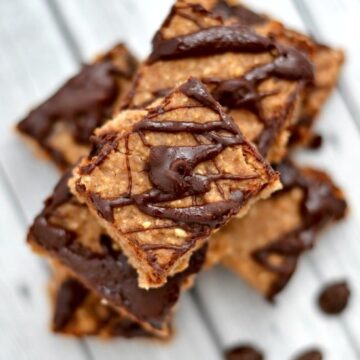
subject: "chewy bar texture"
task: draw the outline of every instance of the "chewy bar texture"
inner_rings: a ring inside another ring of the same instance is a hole
[[[162,287],[156,289],[146,290],[138,288],[137,273],[129,264],[126,256],[120,251],[118,247],[99,225],[86,206],[78,202],[70,192],[67,183],[72,172],[67,171],[56,187],[52,196],[46,200],[44,209],[36,218],[29,231],[28,241],[35,251],[50,258],[63,267],[75,278],[79,280],[84,286],[106,302],[121,315],[139,324],[146,331],[160,337],[168,337],[171,331],[170,323],[172,311],[179,297],[181,289],[191,285],[191,276],[200,270],[205,259],[206,247],[201,248],[191,256],[189,267],[185,270],[168,279],[167,283]]]
[[[122,249],[139,274],[139,286],[143,288],[157,287],[166,283],[168,277],[186,268],[192,253],[204,245],[208,237],[235,215],[243,216],[251,204],[260,198],[265,198],[280,187],[278,175],[259,154],[253,145],[247,142],[232,119],[214,99],[199,80],[192,78],[157,103],[145,110],[129,110],[121,112],[115,119],[97,130],[91,155],[76,167],[70,183],[73,192],[81,202],[85,202],[99,221]]]
[[[313,66],[306,52],[300,51],[285,42],[279,42],[275,39],[284,37],[284,27],[276,21],[269,21],[251,26],[240,24],[235,18],[223,19],[214,9],[218,1],[210,0],[199,0],[193,3],[189,0],[178,0],[161,28],[154,37],[152,52],[147,61],[140,66],[131,89],[124,103],[126,108],[136,108],[145,106],[191,76],[198,78],[206,84],[217,101],[226,108],[247,139],[254,142],[262,155],[266,156],[270,162],[278,162],[285,155],[291,128],[299,117],[299,113],[306,86],[312,82],[314,77]]]
[[[116,311],[104,300],[95,293],[87,288],[67,271],[60,266],[54,266],[53,272],[53,276],[49,285],[50,294],[53,306],[53,313],[51,327],[54,332],[62,334],[80,337],[92,335],[93,336],[99,336],[103,338],[120,337],[132,338],[133,337],[148,337],[153,335],[146,331],[136,322],[130,320]]]
[[[283,42],[309,54],[314,65],[315,75],[313,83],[308,85],[306,90],[301,108],[299,119],[291,130],[291,142],[303,144],[311,140],[311,128],[318,115],[327,99],[336,85],[344,59],[344,55],[342,50],[332,48],[323,44],[319,44],[312,38],[288,28],[284,27],[282,31],[275,34],[274,35],[278,41]],[[212,10],[225,19],[232,19],[244,25],[255,27],[273,21],[271,18],[263,14],[259,14],[240,4],[235,0],[218,0]]]
[[[339,220],[345,216],[347,206],[342,193],[327,174],[314,168],[299,168],[287,159],[276,167],[280,174],[283,185],[283,189],[279,191],[270,198],[258,203],[252,207],[246,217],[240,220],[234,219],[214,236],[210,242],[209,255],[208,261],[215,263],[222,257],[222,263],[227,267],[239,275],[271,301],[286,285],[296,269],[298,260],[303,252],[313,247],[319,231],[333,221]]]
[[[91,64],[84,65],[78,74],[66,82],[53,96],[33,110],[18,124],[17,129],[39,149],[49,157],[63,170],[74,163],[82,156],[87,155],[90,149],[90,138],[95,128],[101,125],[118,111],[122,100],[128,89],[137,66],[137,62],[124,45],[119,44],[106,53],[100,56]]]

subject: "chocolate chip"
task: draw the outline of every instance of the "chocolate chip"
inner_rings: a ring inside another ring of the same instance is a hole
[[[319,296],[318,303],[323,312],[329,314],[338,314],[342,312],[346,307],[348,303],[350,295],[350,290],[347,283],[345,281],[341,282],[333,283],[325,287]]]
[[[310,349],[312,350],[308,350],[300,354],[300,355],[295,358],[295,360],[321,360],[323,359],[323,355],[322,354],[319,350],[315,349]]]
[[[236,347],[235,347],[226,351],[225,356],[226,360],[263,360],[264,358],[263,354],[261,353],[259,349],[257,349],[250,345],[244,345]]]
[[[317,134],[315,134],[310,141],[309,146],[310,149],[315,149],[313,150],[319,149],[322,145],[323,141],[323,137],[321,135]]]

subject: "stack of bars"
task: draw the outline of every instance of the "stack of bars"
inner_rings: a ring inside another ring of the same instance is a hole
[[[298,259],[304,251],[312,248],[319,232],[327,225],[344,217],[347,207],[342,192],[325,172],[309,167],[299,167],[290,158],[292,149],[316,145],[320,138],[312,133],[312,125],[335,85],[343,60],[342,52],[318,43],[309,37],[289,29],[276,20],[228,0],[178,0],[154,37],[150,56],[140,65],[123,45],[118,45],[88,65],[18,124],[18,131],[59,166],[63,176],[29,230],[27,241],[34,251],[48,258],[54,271],[50,286],[50,293],[54,305],[52,327],[55,332],[76,335],[170,337],[171,319],[180,294],[192,286],[197,273],[202,269],[220,264],[225,266],[247,281],[261,294],[271,300],[285,287],[296,269]]]

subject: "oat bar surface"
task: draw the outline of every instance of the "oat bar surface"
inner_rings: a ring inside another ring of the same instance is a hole
[[[327,174],[317,169],[297,166],[287,159],[277,167],[280,172],[284,188],[268,199],[258,203],[250,210],[247,216],[240,220],[234,219],[214,236],[210,242],[209,261],[216,262],[221,259],[222,263],[252,285],[261,293],[271,300],[286,286],[296,269],[298,261],[302,254],[313,247],[320,231],[330,223],[342,219],[345,215],[347,206],[343,194]]]
[[[232,217],[244,215],[250,205],[259,198],[266,197],[280,186],[278,175],[244,137],[232,119],[215,100],[199,80],[192,78],[147,110],[132,110],[124,111],[97,131],[94,148],[90,157],[85,159],[76,167],[70,183],[72,190],[79,200],[85,203],[127,255],[131,264],[137,269],[139,276],[139,286],[146,288],[160,286],[165,283],[168,277],[186,268],[191,254],[202,246],[208,237]]]

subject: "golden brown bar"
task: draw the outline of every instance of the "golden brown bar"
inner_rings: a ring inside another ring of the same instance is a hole
[[[225,19],[212,11],[217,2],[213,0],[200,0],[196,1],[178,0],[161,28],[154,37],[152,52],[147,61],[140,66],[133,86],[125,103],[128,108],[137,108],[145,106],[186,80],[190,76],[194,76],[206,83],[212,94],[227,110],[246,137],[257,145],[260,152],[271,162],[278,162],[285,155],[291,128],[299,117],[300,107],[306,86],[314,80],[313,66],[307,52],[298,50],[284,41],[276,41],[285,37],[285,29],[279,22],[272,21],[256,24],[251,27],[240,24],[233,17]]]
[[[344,59],[344,54],[342,50],[330,47],[324,44],[320,44],[310,36],[302,34],[289,28],[281,23],[282,31],[273,34],[279,42],[287,44],[307,53],[310,57],[314,65],[315,78],[313,83],[308,85],[306,89],[298,120],[291,129],[291,144],[306,145],[312,140],[312,127],[322,108],[335,87],[337,82]],[[236,0],[215,0],[212,10],[223,18],[232,20],[244,25],[250,26],[255,28],[261,24],[265,24],[276,20],[264,14],[259,14],[244,6]]]
[[[344,217],[346,212],[346,204],[343,194],[327,174],[317,169],[305,167],[298,167],[288,160],[277,166],[284,188],[268,199],[256,204],[243,219],[235,219],[213,236],[210,242],[208,266],[221,260],[224,265],[244,279],[265,296],[271,300],[285,287],[296,269],[298,260],[304,251],[311,249],[314,245],[319,232],[327,225]]]
[[[32,246],[33,250],[53,260],[56,265],[60,265],[78,281],[81,285],[70,282],[71,291],[74,284],[79,304],[85,299],[87,292],[83,289],[88,288],[95,295],[118,312],[121,319],[126,318],[138,324],[147,332],[162,337],[168,337],[171,332],[170,322],[173,309],[178,300],[181,290],[190,286],[192,275],[198,272],[201,268],[205,258],[206,250],[205,246],[194,253],[186,270],[169,279],[163,287],[146,291],[139,288],[137,274],[134,268],[130,266],[128,260],[116,244],[106,233],[89,211],[85,205],[79,203],[69,190],[67,183],[72,172],[67,171],[56,187],[52,196],[46,200],[44,209],[35,219],[28,233],[28,243]],[[64,327],[59,324],[55,329]]]
[[[250,143],[245,139],[232,119],[215,100],[199,80],[192,78],[147,110],[130,110],[121,112],[116,118],[97,130],[94,147],[90,157],[84,160],[75,168],[74,177],[71,181],[71,189],[80,201],[84,202],[128,257],[131,264],[138,270],[140,288],[159,287],[167,281],[167,277],[185,269],[193,252],[202,247],[206,239],[233,216],[243,216],[251,204],[261,198],[267,197],[280,186],[278,176]]]

